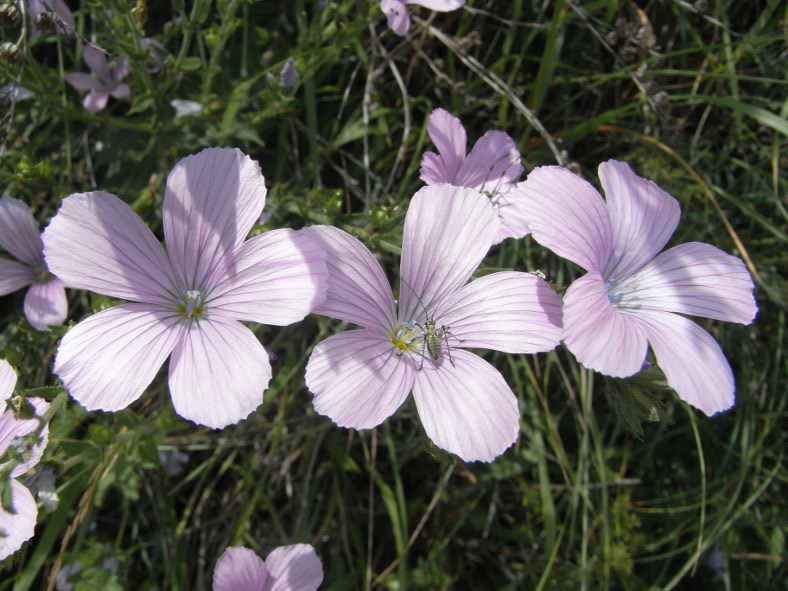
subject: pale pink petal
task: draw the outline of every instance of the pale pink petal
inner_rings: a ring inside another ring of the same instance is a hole
[[[487,131],[476,143],[464,162],[453,184],[469,187],[494,194],[506,188],[518,179],[523,170],[521,162],[521,157],[511,137],[502,131]]]
[[[0,296],[12,293],[29,285],[36,281],[37,277],[33,270],[26,265],[13,261],[2,258],[0,258]]]
[[[436,319],[449,330],[448,340],[451,347],[492,349],[512,353],[537,353],[554,349],[562,339],[562,302],[560,296],[542,279],[529,273],[513,272],[499,272],[474,280],[445,300],[436,311]]]
[[[20,549],[25,542],[33,537],[37,518],[37,508],[35,500],[29,490],[19,482],[13,479],[9,481],[12,503],[15,513],[7,513],[0,505],[0,562]]]
[[[102,50],[87,43],[82,50],[82,57],[83,59],[97,79],[101,81],[107,81],[111,79],[111,75],[107,63],[107,58],[105,52]]]
[[[223,315],[238,319],[273,325],[284,326],[301,320],[325,299],[327,277],[325,261],[326,253],[321,244],[302,231],[282,229],[264,233],[247,241],[238,249],[234,269],[231,275],[223,277],[217,286],[211,289],[206,300],[206,307],[222,311]]]
[[[13,467],[10,473],[10,478],[16,478],[32,470],[39,462],[48,443],[48,424],[42,425],[38,418],[23,419],[16,416],[13,411],[9,409],[0,414],[0,458],[4,454],[14,439],[38,432],[38,442],[31,441],[35,444],[25,448],[25,455],[21,462]],[[43,417],[50,405],[44,399],[31,397],[26,399],[27,403],[31,405],[36,416]],[[6,464],[4,461],[0,466],[0,472]]]
[[[560,256],[577,264],[587,271],[603,272],[612,252],[612,233],[609,216],[604,201],[593,186],[567,169],[557,166],[545,166],[534,169],[525,181],[517,184],[516,190],[521,192],[522,207],[528,218],[528,225],[535,240]]]
[[[754,286],[750,275],[741,259],[727,254],[710,244],[692,242],[677,246],[660,254],[635,274],[616,284],[612,290],[620,294],[621,298],[617,305],[621,308],[631,309],[635,313],[640,310],[666,311],[747,324],[751,323],[758,311],[753,295]]]
[[[512,184],[507,188],[503,188],[499,191],[487,194],[491,202],[496,209],[501,222],[501,231],[499,235],[499,241],[509,238],[519,239],[530,233],[528,222],[528,213],[523,202],[523,197],[521,192],[516,189],[516,185]]]
[[[411,200],[405,220],[401,260],[400,319],[408,322],[422,319],[433,314],[435,308],[443,299],[464,285],[481,262],[498,236],[500,229],[500,223],[487,198],[474,190],[442,184],[422,188]]]
[[[128,76],[131,71],[131,67],[130,62],[127,56],[122,56],[117,59],[115,64],[112,69],[112,77],[115,82],[119,82]]]
[[[266,583],[269,579],[266,564],[254,551],[245,547],[228,547],[217,561],[213,576],[213,591],[262,591]]]
[[[712,336],[691,320],[675,314],[661,312],[643,311],[636,318],[642,324],[657,360],[657,364],[665,374],[668,383],[682,399],[710,416],[733,406],[735,391],[734,379],[730,366],[721,349]]]
[[[17,381],[17,374],[9,363],[5,359],[0,359],[0,413],[5,409],[5,402],[12,394]]]
[[[83,99],[83,108],[90,113],[95,113],[104,109],[108,103],[109,95],[110,93],[96,90],[91,90]]]
[[[403,36],[406,34],[410,26],[410,19],[405,4],[400,0],[381,0],[381,9],[386,14],[387,18],[388,27],[398,35]]]
[[[396,323],[396,316],[393,296],[389,282],[379,263],[368,249],[359,240],[347,233],[332,226],[313,226],[303,231],[320,243],[326,252],[326,265],[328,274],[326,300],[314,309],[314,313],[353,323],[381,333],[387,338]]]
[[[50,271],[71,287],[93,291],[112,297],[147,302],[156,302],[174,306],[181,294],[174,284],[172,268],[159,242],[134,211],[116,196],[102,192],[71,195],[65,199],[58,213],[44,232],[45,257]]]
[[[613,253],[606,266],[604,276],[612,280],[621,279],[636,271],[661,251],[672,235],[679,221],[680,215],[680,206],[676,200],[652,181],[636,176],[627,163],[610,160],[599,165],[599,177],[605,193],[606,203],[610,218],[613,238]]]
[[[130,90],[127,84],[123,83],[117,85],[114,90],[110,93],[113,98],[120,99],[128,98],[130,94]]]
[[[266,189],[263,176],[257,163],[237,149],[209,148],[179,161],[168,176],[163,210],[164,231],[170,258],[186,289],[204,289],[203,281],[217,266],[232,272],[232,257],[227,256],[242,243],[261,214],[265,203]]]
[[[465,131],[459,119],[441,108],[435,110],[429,115],[428,126],[428,134],[439,153],[428,152],[424,154],[421,167],[421,178],[426,184],[448,183],[453,184],[465,159],[467,139]]]
[[[45,282],[32,284],[28,290],[24,302],[24,313],[31,326],[41,331],[47,331],[51,325],[60,325],[64,323],[68,310],[68,303],[63,282],[56,277]]]
[[[517,398],[506,383],[498,370],[475,354],[461,349],[453,349],[451,353],[454,364],[444,355],[439,363],[424,363],[423,369],[416,372],[416,378],[413,392],[418,412],[427,435],[438,447],[457,455],[465,461],[492,461],[514,443],[519,433],[519,411]]]
[[[631,316],[620,311],[611,303],[605,288],[605,280],[597,273],[592,272],[573,282],[564,296],[563,319],[565,344],[583,366],[612,377],[627,377],[639,372],[647,353],[647,337],[641,326]]]
[[[234,320],[215,315],[190,322],[173,352],[169,373],[169,385],[175,411],[181,416],[196,423],[217,429],[236,423],[245,418],[261,404],[272,375],[268,354],[251,330]]]
[[[41,232],[39,226],[27,204],[20,200],[4,195],[0,200],[0,246],[19,260],[30,266],[34,267],[43,263]]]
[[[147,304],[124,304],[94,314],[73,327],[63,338],[56,354],[54,372],[58,375],[73,398],[89,410],[102,410],[113,411],[123,409],[141,396],[175,346],[182,330],[182,317]]]
[[[270,577],[262,591],[317,591],[323,580],[324,576],[321,562],[312,546],[307,544],[297,544],[275,548],[268,556],[265,561]]]
[[[327,416],[339,426],[360,429],[372,428],[380,424],[397,410],[407,397],[413,385],[415,365],[408,356],[400,356],[392,343],[382,338],[378,333],[367,330],[354,330],[336,334],[321,342],[314,348],[306,368],[306,386],[314,396],[315,410],[320,414]]]
[[[83,73],[71,73],[65,75],[65,81],[78,90],[98,90],[104,87],[98,82],[94,77],[89,74]]]
[[[466,0],[404,0],[408,4],[413,4],[420,5],[435,11],[451,11],[459,8],[464,5]]]

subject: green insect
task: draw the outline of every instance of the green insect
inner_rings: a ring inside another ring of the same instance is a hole
[[[434,316],[429,315],[421,299],[412,287],[402,277],[401,280],[411,291],[414,294],[424,310],[426,319],[423,326],[416,322],[406,323],[412,326],[418,327],[422,332],[415,340],[422,339],[421,363],[418,369],[422,370],[424,362],[425,352],[435,361],[440,359],[442,351],[441,340],[445,340],[448,354],[449,360],[453,366],[455,365],[451,353],[448,337],[451,336],[461,342],[463,342],[452,334],[449,326],[442,325],[439,331]]]

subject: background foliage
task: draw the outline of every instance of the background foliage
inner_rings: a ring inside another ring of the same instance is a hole
[[[55,417],[45,461],[54,469],[61,503],[52,514],[41,513],[36,537],[0,569],[0,589],[46,589],[62,565],[80,561],[77,589],[208,589],[215,560],[229,543],[247,545],[264,555],[280,543],[313,543],[326,569],[325,589],[768,589],[785,579],[785,332],[788,217],[786,202],[786,5],[779,1],[470,0],[462,11],[439,15],[411,6],[414,22],[407,40],[389,33],[377,2],[358,0],[141,2],[84,0],[70,3],[77,18],[78,35],[27,37],[21,64],[0,63],[0,85],[16,80],[36,94],[32,99],[3,107],[0,188],[30,204],[44,225],[67,194],[99,188],[122,196],[160,236],[165,176],[177,160],[206,146],[237,146],[260,162],[269,187],[267,228],[332,223],[357,235],[380,254],[384,266],[394,277],[404,212],[418,186],[421,154],[430,148],[425,119],[433,108],[444,107],[462,118],[472,142],[490,127],[512,134],[527,168],[561,161],[596,183],[596,165],[607,158],[625,159],[680,200],[684,216],[672,243],[704,240],[745,258],[755,278],[760,312],[752,327],[706,322],[734,366],[738,387],[736,408],[711,420],[683,405],[669,389],[647,394],[664,406],[661,422],[637,421],[630,384],[606,380],[581,368],[564,348],[537,357],[489,354],[520,398],[523,430],[517,444],[492,465],[464,464],[429,446],[411,402],[374,432],[343,431],[314,413],[302,379],[311,346],[338,329],[336,322],[312,317],[291,327],[255,330],[275,357],[273,382],[257,412],[238,425],[216,433],[175,417],[162,374],[142,399],[121,413],[86,413],[72,401]],[[22,386],[58,385],[50,370],[60,331],[37,333],[24,321],[21,293],[0,299],[0,354],[18,369]],[[64,72],[84,70],[79,49],[90,40],[132,61],[131,97],[93,116],[82,110],[79,94],[64,82]],[[557,286],[568,286],[578,270],[527,240],[506,242],[490,254],[488,266],[543,271]],[[70,317],[75,321],[111,302],[88,293],[70,292]],[[278,85],[282,64],[296,58],[300,83],[289,92]],[[171,99],[201,102],[201,114],[176,119]],[[159,40],[163,49],[143,50],[146,36]],[[3,30],[3,41],[16,41],[20,27]],[[43,392],[49,399],[64,395],[55,388]]]

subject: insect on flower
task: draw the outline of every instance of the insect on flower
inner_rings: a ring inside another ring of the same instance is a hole
[[[405,280],[401,279],[402,283],[410,289],[421,305],[425,313],[424,327],[415,321],[409,322],[401,322],[402,327],[396,332],[396,339],[402,339],[405,335],[405,331],[416,327],[422,330],[422,334],[412,339],[405,339],[405,343],[409,345],[420,339],[423,341],[421,364],[418,369],[423,369],[423,365],[425,349],[431,358],[436,361],[440,359],[441,355],[441,339],[445,339],[447,353],[450,361],[454,366],[455,364],[451,356],[451,351],[448,340],[448,336],[452,336],[449,326],[442,325],[439,334],[437,329],[434,315],[430,316],[426,309],[421,299]],[[398,354],[401,355],[405,352],[401,350]]]

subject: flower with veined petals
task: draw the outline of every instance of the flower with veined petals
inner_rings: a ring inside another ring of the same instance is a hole
[[[170,354],[169,387],[177,414],[213,429],[236,423],[258,407],[272,375],[268,354],[253,333],[240,320],[283,326],[303,319],[324,296],[325,256],[319,245],[306,234],[286,229],[274,230],[244,241],[261,214],[265,203],[266,189],[259,165],[237,149],[208,148],[177,163],[168,177],[163,208],[163,224],[168,253],[133,210],[116,196],[101,191],[68,196],[43,235],[45,256],[50,268],[69,285],[133,302],[112,307],[83,320],[65,335],[57,351],[54,370],[74,398],[89,410],[120,410],[139,398]]]
[[[334,335],[316,345],[306,368],[306,385],[314,396],[314,408],[340,426],[362,429],[375,427],[396,411],[412,390],[425,433],[439,447],[469,461],[492,461],[517,439],[520,416],[517,399],[498,370],[468,349],[483,348],[512,353],[534,353],[552,350],[561,340],[561,299],[544,280],[530,273],[500,271],[468,282],[500,232],[498,219],[486,198],[476,191],[444,184],[423,188],[412,198],[405,220],[400,270],[401,282],[398,312],[389,282],[377,261],[361,242],[333,226],[317,226],[305,229],[326,248],[329,276],[326,300],[314,312],[364,327]],[[430,320],[434,320],[440,351],[435,360],[426,348],[425,331]]]
[[[228,547],[217,561],[213,577],[213,591],[316,591],[322,582],[324,576],[321,562],[312,546],[308,544],[297,544],[275,548],[263,561],[252,549],[244,547]]]
[[[476,141],[470,153],[466,155],[467,136],[460,120],[443,109],[436,109],[430,115],[428,122],[428,133],[439,153],[426,152],[422,158],[420,178],[429,185],[444,183],[472,188],[483,193],[487,197],[500,218],[501,228],[497,241],[501,241],[507,238],[522,238],[528,233],[519,193],[513,190],[523,169],[520,154],[512,138],[502,131],[489,131]]]
[[[112,68],[109,67],[104,52],[87,44],[83,49],[82,54],[83,59],[92,72],[87,74],[81,72],[66,74],[65,80],[77,90],[86,90],[90,92],[83,98],[83,108],[90,113],[95,113],[105,108],[110,96],[119,99],[127,98],[130,94],[130,89],[122,80],[127,77],[130,72],[130,63],[126,55],[118,58]]]
[[[66,319],[68,307],[64,284],[61,280],[51,275],[44,260],[40,229],[29,207],[23,202],[5,195],[0,200],[0,246],[17,258],[19,262],[0,258],[0,296],[12,293],[24,287],[29,286],[24,302],[24,313],[31,325],[39,331],[49,331],[48,325],[61,325]]]
[[[410,28],[410,17],[407,10],[407,5],[412,4],[420,5],[435,11],[446,12],[455,10],[460,8],[465,4],[465,0],[381,0],[380,4],[382,10],[387,17],[388,27],[398,35],[404,36]]]
[[[6,401],[12,394],[17,378],[16,374],[6,360],[0,360],[0,458],[2,458],[15,439],[37,433],[41,440],[22,452],[25,454],[22,461],[11,469],[9,484],[11,491],[11,501],[14,513],[8,513],[0,504],[0,561],[19,550],[24,542],[33,537],[37,516],[37,505],[29,489],[16,479],[31,470],[39,463],[48,441],[48,425],[41,426],[39,418],[49,409],[49,403],[39,398],[27,398],[26,402],[30,404],[35,411],[35,417],[28,419],[17,418],[12,410],[6,410]],[[5,462],[0,462],[0,473],[2,473]]]
[[[613,377],[628,377],[640,371],[650,345],[669,384],[684,401],[710,415],[731,407],[734,402],[734,378],[729,364],[713,337],[683,314],[747,324],[751,323],[757,313],[752,280],[743,262],[711,245],[698,242],[685,243],[659,253],[672,236],[680,217],[680,204],[655,183],[636,175],[626,163],[612,160],[599,165],[599,174],[606,201],[589,183],[563,167],[551,166],[536,168],[521,186],[529,226],[535,240],[588,272],[573,283],[564,296],[564,342],[583,366]]]

